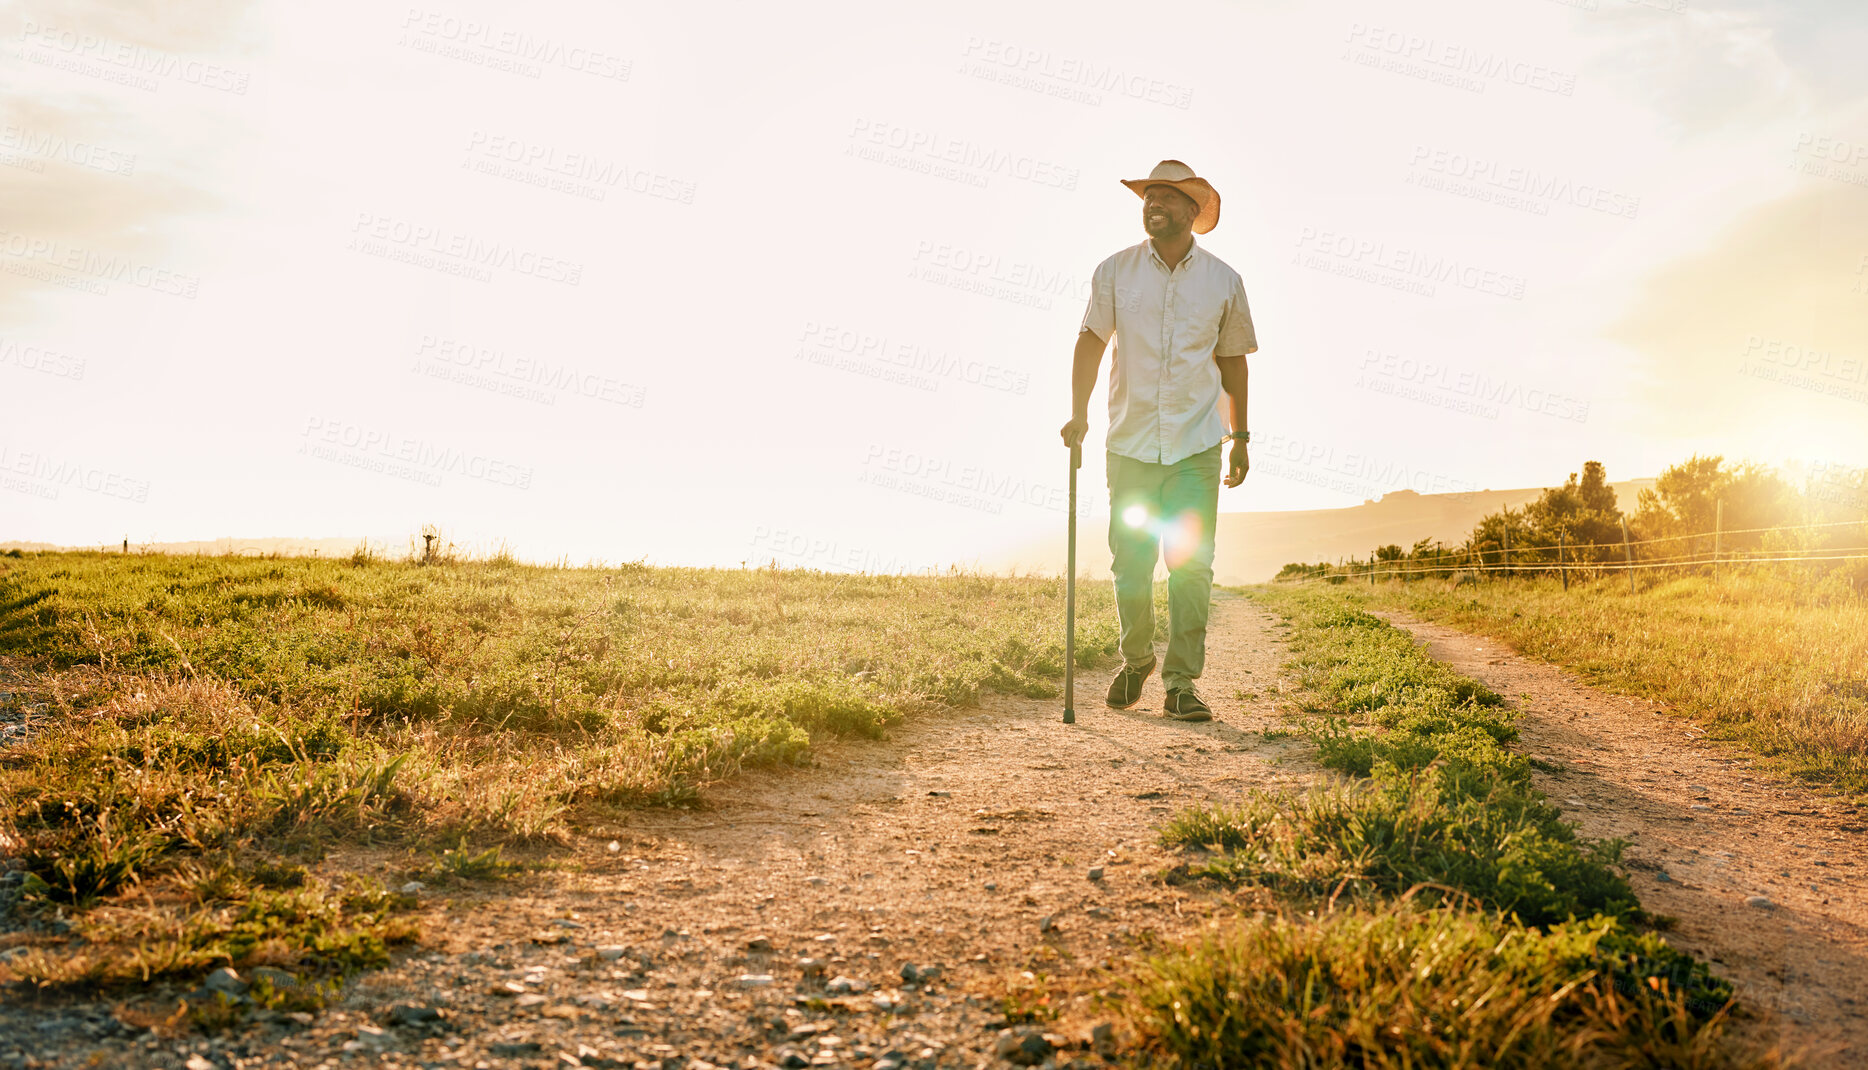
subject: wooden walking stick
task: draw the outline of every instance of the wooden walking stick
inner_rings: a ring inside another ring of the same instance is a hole
[[[1077,510],[1077,472],[1081,463],[1081,443],[1070,446],[1070,468],[1068,488],[1069,516],[1068,520],[1067,557],[1065,708],[1063,714],[1063,724],[1075,724],[1074,697],[1074,670],[1075,576]]]

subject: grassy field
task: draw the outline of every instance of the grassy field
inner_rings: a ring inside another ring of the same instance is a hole
[[[1624,693],[1655,699],[1708,723],[1713,736],[1748,746],[1789,776],[1858,798],[1868,796],[1868,602],[1843,584],[1812,582],[1806,578],[1762,570],[1658,579],[1644,578],[1638,595],[1620,577],[1573,585],[1567,593],[1555,579],[1517,579],[1454,586],[1439,580],[1344,587],[1345,593],[1506,641],[1525,653],[1572,668],[1591,683]]]
[[[91,987],[195,975],[218,964],[287,966],[308,982],[385,961],[387,945],[409,938],[404,896],[359,874],[309,868],[328,854],[376,847],[405,859],[405,876],[432,883],[499,875],[514,844],[547,843],[617,807],[694,804],[708,784],[748,767],[809,761],[813,738],[878,735],[917,711],[973,704],[984,690],[1054,696],[1062,671],[1062,581],[957,574],[943,577],[846,576],[813,572],[538,568],[501,561],[428,565],[379,561],[47,554],[0,558],[0,721],[27,721],[26,739],[0,750],[0,852],[25,860],[24,910],[48,924],[0,967],[0,977],[44,986]],[[1114,654],[1113,614],[1107,584],[1080,589],[1079,661],[1087,666]],[[309,991],[280,993],[280,1001],[316,1000]]]
[[[1154,961],[1133,997],[1131,1016],[1150,1051],[1178,1066],[1304,1065],[1318,1067],[1741,1067],[1777,1065],[1724,1039],[1732,988],[1700,962],[1670,946],[1617,869],[1622,842],[1584,840],[1532,786],[1527,759],[1511,751],[1515,715],[1487,688],[1431,660],[1403,633],[1356,607],[1359,598],[1335,587],[1257,589],[1252,595],[1291,623],[1292,664],[1304,689],[1305,727],[1324,765],[1347,774],[1347,780],[1300,795],[1255,793],[1239,806],[1203,805],[1179,813],[1162,829],[1162,840],[1191,856],[1170,878],[1268,886],[1293,902],[1283,915],[1260,917]]]
[[[257,1005],[311,1010],[325,998],[321,982],[388,961],[391,947],[416,935],[401,881],[484,881],[550,858],[549,847],[630,807],[703,805],[706,786],[750,767],[809,762],[815,738],[877,735],[915,713],[974,703],[984,691],[1054,696],[1061,673],[1061,581],[964,575],[911,578],[772,571],[541,568],[512,564],[48,554],[0,559],[0,853],[23,860],[29,875],[0,978],[55,990],[96,990],[198,976],[216,965],[283,967],[248,993]],[[1269,794],[1177,814],[1162,836],[1189,856],[1167,879],[1275,888],[1292,908],[1163,956],[1138,976],[1128,997],[1147,1060],[1174,1065],[1771,1067],[1724,1040],[1729,986],[1667,943],[1617,870],[1620,843],[1583,840],[1531,787],[1510,711],[1486,688],[1425,658],[1403,634],[1357,608],[1367,594],[1338,588],[1278,588],[1253,593],[1285,617],[1319,758],[1346,780],[1301,796]],[[1080,589],[1079,664],[1111,660],[1116,642],[1108,584]],[[227,1017],[233,1010],[210,1000],[192,1013]]]

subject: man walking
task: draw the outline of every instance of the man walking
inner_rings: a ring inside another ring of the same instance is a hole
[[[1224,485],[1238,487],[1247,474],[1247,355],[1257,351],[1255,333],[1241,279],[1234,270],[1196,244],[1192,235],[1208,233],[1219,221],[1220,197],[1211,185],[1178,160],[1161,161],[1147,178],[1122,182],[1142,198],[1146,241],[1110,256],[1097,267],[1074,353],[1072,418],[1061,430],[1066,446],[1081,444],[1088,431],[1088,405],[1108,342],[1117,340],[1112,366],[1107,464],[1111,509],[1109,536],[1124,664],[1108,691],[1107,706],[1126,710],[1139,702],[1144,681],[1155,670],[1153,578],[1159,549],[1169,566],[1169,641],[1162,673],[1165,716],[1184,721],[1209,721],[1212,712],[1192,686],[1203,670],[1223,443],[1234,440]],[[1221,392],[1230,402],[1222,417]]]

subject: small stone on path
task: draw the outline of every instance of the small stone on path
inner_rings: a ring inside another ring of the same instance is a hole
[[[903,962],[899,972],[903,981],[910,984],[925,983],[941,976],[942,968],[936,965],[920,965],[910,962]]]
[[[1009,1029],[1001,1032],[995,1045],[995,1054],[999,1057],[1020,1065],[1033,1066],[1043,1063],[1053,1054],[1054,1047],[1038,1029],[1015,1032]]]
[[[439,1021],[442,1017],[439,1009],[429,1006],[410,1004],[399,1004],[390,1008],[386,1016],[392,1024],[410,1026],[414,1026]]]

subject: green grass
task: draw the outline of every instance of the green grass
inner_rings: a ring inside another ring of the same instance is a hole
[[[1131,998],[1130,1017],[1140,1033],[1145,1064],[1208,1068],[1274,1066],[1329,1070],[1620,1068],[1735,1070],[1776,1066],[1772,1059],[1742,1054],[1726,1039],[1724,1010],[1707,1012],[1666,981],[1636,982],[1621,964],[1643,950],[1607,919],[1535,929],[1519,928],[1488,914],[1451,908],[1424,910],[1409,902],[1386,908],[1327,911],[1312,917],[1259,916],[1181,951],[1154,959]]]
[[[1248,880],[1316,895],[1346,881],[1357,889],[1393,896],[1424,882],[1452,889],[1490,910],[1513,913],[1525,924],[1543,925],[1599,913],[1631,921],[1641,917],[1633,891],[1613,869],[1624,846],[1620,841],[1583,841],[1532,786],[1527,759],[1505,747],[1517,737],[1513,714],[1497,694],[1424,655],[1405,633],[1350,605],[1334,590],[1275,588],[1253,594],[1292,622],[1290,666],[1305,689],[1307,708],[1324,716],[1307,727],[1323,765],[1353,775],[1352,782],[1314,789],[1302,796],[1254,794],[1239,806],[1208,805],[1178,814],[1161,830],[1164,843],[1219,851],[1192,871],[1225,880]]]
[[[1340,588],[1280,587],[1249,592],[1290,621],[1291,669],[1304,687],[1305,729],[1323,764],[1346,778],[1301,794],[1253,792],[1237,805],[1205,804],[1180,812],[1161,829],[1162,841],[1191,855],[1168,878],[1267,887],[1291,902],[1288,915],[1260,919],[1153,962],[1135,988],[1130,1017],[1155,1057],[1177,1066],[1287,1065],[1313,1067],[1765,1066],[1774,1058],[1745,1056],[1723,1033],[1733,989],[1705,965],[1665,943],[1617,867],[1624,842],[1586,840],[1531,786],[1529,762],[1507,748],[1517,737],[1514,714],[1497,694],[1426,656],[1404,633],[1356,607]]]
[[[1055,696],[1062,673],[1062,581],[955,574],[939,577],[850,576],[798,571],[537,568],[502,560],[424,566],[357,557],[345,560],[34,554],[0,559],[0,692],[35,725],[26,743],[0,751],[0,843],[16,841],[29,870],[27,909],[68,914],[76,936],[0,966],[0,976],[42,985],[106,985],[260,962],[334,974],[375,963],[379,949],[413,934],[395,899],[359,899],[343,866],[319,864],[330,850],[401,853],[409,874],[441,883],[495,879],[514,870],[499,849],[551,844],[611,808],[701,802],[706,786],[748,768],[807,763],[819,738],[876,737],[915,712],[974,704],[986,691]],[[1089,667],[1113,653],[1116,638],[1107,584],[1080,589],[1079,663]],[[266,873],[298,874],[292,888],[269,888]]]
[[[1354,896],[1396,896],[1418,886],[1451,890],[1489,909],[1509,913],[1532,925],[1600,914],[1630,920],[1640,918],[1635,895],[1612,868],[1622,845],[1578,840],[1573,830],[1538,800],[1502,787],[1482,793],[1459,789],[1436,775],[1416,775],[1313,790],[1305,795],[1254,795],[1238,806],[1212,805],[1180,813],[1161,830],[1165,844],[1208,849],[1214,855],[1176,870],[1175,876],[1262,885],[1300,896],[1329,896],[1339,889]]]
[[[1569,667],[1597,686],[1666,703],[1679,712],[1706,721],[1714,738],[1736,742],[1765,758],[1774,768],[1814,786],[1868,800],[1868,602],[1834,574],[1820,579],[1763,568],[1667,578],[1642,577],[1639,594],[1630,595],[1623,577],[1574,584],[1566,593],[1555,579],[1519,579],[1455,586],[1439,580],[1352,588],[1358,601],[1395,608],[1502,640],[1529,655]]]

